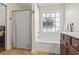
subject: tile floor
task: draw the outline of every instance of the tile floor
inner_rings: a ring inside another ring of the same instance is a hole
[[[31,53],[31,51],[30,50],[22,49],[13,49],[9,50],[6,50],[0,53],[0,55],[48,55],[48,53],[46,52],[41,52]]]

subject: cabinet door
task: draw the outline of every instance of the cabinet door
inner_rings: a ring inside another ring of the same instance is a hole
[[[61,45],[60,47],[61,55],[66,55],[67,53],[66,54],[67,48],[67,47],[62,44]]]
[[[72,44],[71,45],[76,49],[79,51],[79,39],[73,38],[72,39]]]
[[[74,47],[69,46],[69,49],[68,54],[71,55],[78,55],[79,53],[78,51],[73,48]]]

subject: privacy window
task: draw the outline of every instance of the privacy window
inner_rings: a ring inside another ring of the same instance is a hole
[[[61,16],[60,12],[53,12],[55,13],[51,12],[49,13],[48,11],[48,13],[44,13],[42,14],[43,26],[43,32],[58,32],[60,29],[60,21],[61,17],[60,14]]]

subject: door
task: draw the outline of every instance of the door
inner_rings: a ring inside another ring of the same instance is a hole
[[[13,25],[13,47],[16,48],[30,49],[31,49],[31,17],[30,10],[26,11],[17,11],[13,12],[13,22],[14,20]]]

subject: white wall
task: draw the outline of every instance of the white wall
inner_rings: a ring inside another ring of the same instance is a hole
[[[18,3],[18,6],[21,8],[23,8],[23,10],[31,10],[32,8],[32,3]],[[15,4],[17,4],[16,2]]]
[[[34,13],[32,13],[32,52],[34,53],[36,50],[36,40],[38,40],[39,33],[38,35],[39,29],[39,10],[37,4],[33,4],[32,7],[32,11],[34,11]]]
[[[35,16],[35,41],[38,40],[39,34],[39,10],[37,4],[35,4],[35,14],[34,12]]]
[[[33,12],[32,15],[32,53],[35,53],[35,17],[33,16],[35,16]],[[33,3],[32,6],[32,13],[35,9],[35,7]]]
[[[4,7],[1,3],[0,6],[0,26],[5,26],[5,14],[6,16],[5,9],[5,5]]]
[[[51,6],[47,5],[45,6],[39,7],[39,10],[44,12],[45,11],[54,11],[54,12],[63,10],[64,6],[63,2],[61,5],[61,3],[59,4],[54,5],[52,4]]]
[[[68,3],[70,4],[66,4],[65,7],[65,24],[75,23],[74,24],[73,29],[74,27],[74,32],[79,32],[79,3]]]

